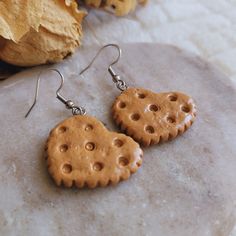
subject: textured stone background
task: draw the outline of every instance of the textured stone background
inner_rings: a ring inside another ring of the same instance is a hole
[[[1,137],[5,137],[0,144],[1,155],[0,162],[1,189],[0,206],[0,235],[87,235],[96,234],[96,230],[102,225],[107,233],[119,230],[120,234],[124,235],[125,222],[130,225],[129,229],[146,236],[149,224],[160,226],[155,222],[148,220],[146,226],[142,218],[137,225],[131,223],[132,218],[126,208],[127,203],[134,210],[136,205],[133,201],[133,195],[129,193],[129,184],[142,182],[148,188],[153,187],[146,184],[146,175],[141,174],[115,189],[99,190],[93,194],[87,191],[66,191],[56,188],[48,179],[42,158],[43,146],[49,130],[56,122],[65,118],[67,113],[56,99],[51,99],[55,87],[43,83],[45,94],[29,122],[24,120],[23,116],[32,99],[32,94],[27,94],[31,85],[34,89],[37,69],[25,71],[14,76],[10,79],[2,82],[0,94],[2,121]],[[86,19],[85,25],[84,50],[94,44],[101,45],[114,42],[156,42],[173,44],[181,48],[191,51],[212,62],[236,83],[236,0],[151,0],[145,8],[140,8],[130,15],[122,18],[115,17],[110,14],[93,10]],[[180,204],[174,201],[172,192],[164,188],[159,191],[155,189],[152,202],[160,207],[165,217],[187,232],[191,231],[191,226],[196,230],[194,234],[189,233],[184,235],[230,236],[236,236],[236,227],[231,231],[236,219],[226,212],[233,212],[232,206],[236,202],[223,196],[234,196],[235,191],[230,187],[234,182],[234,166],[230,165],[227,158],[232,158],[231,163],[235,163],[233,156],[220,156],[223,147],[218,144],[214,151],[212,168],[195,168],[187,174],[195,178],[194,174],[201,170],[207,181],[213,180],[209,176],[217,177],[216,180],[222,178],[226,184],[219,183],[206,186],[212,188],[219,185],[221,195],[212,194],[204,185],[199,185],[199,192],[204,194],[199,198],[200,208],[191,208],[201,216],[191,225],[190,209],[186,206],[187,226],[178,223],[186,219],[173,214],[168,215],[173,206]],[[88,109],[92,114],[104,119],[108,119],[108,106],[114,90],[107,86],[107,81],[103,79],[97,88],[85,82],[77,83],[78,72],[91,56],[87,50],[85,54],[78,52],[73,56],[57,66],[70,81],[65,93],[71,96],[77,94],[76,99]],[[209,84],[210,79],[215,82],[207,88],[217,97],[216,101],[205,104],[219,104],[216,109],[222,108],[229,112],[229,116],[219,112],[216,120],[222,119],[227,127],[232,123],[226,121],[233,116],[233,96],[226,96],[235,90],[227,86],[229,93],[221,93],[223,87],[217,78],[221,77],[226,81],[225,77],[218,72],[202,74],[198,63],[189,63],[186,71],[182,70],[184,74],[193,67],[197,67],[193,71],[201,75],[199,86]],[[165,158],[157,158],[155,153],[151,157],[153,162],[149,162],[140,170],[148,174],[153,166],[157,166],[161,172],[151,172],[159,176],[156,180],[160,181],[164,178],[163,171],[170,175],[184,186],[183,180],[188,182],[188,188],[195,188],[194,182],[184,177],[181,165],[173,166],[175,158],[171,155],[178,143],[189,143],[185,136],[176,140],[175,146],[166,144],[161,146]],[[94,80],[108,76],[104,68],[97,62],[99,70],[91,69],[87,77]],[[139,200],[137,204],[139,210],[143,212],[142,216],[149,212],[153,213],[153,206]],[[233,143],[233,128],[229,127],[230,135],[218,135],[215,141],[221,140],[225,143]],[[132,61],[128,66],[124,62],[119,65],[122,73],[122,64],[128,75],[137,74],[131,71],[136,65],[136,61]],[[194,129],[198,125],[209,122],[209,127],[213,127],[210,119],[203,119],[204,115],[213,110],[209,109],[206,113],[201,112]],[[147,199],[143,188],[136,184],[134,190],[138,199]],[[218,102],[217,92],[229,102],[226,107]],[[163,86],[176,87],[178,83],[173,84],[168,75]],[[214,218],[216,211],[225,217],[228,221],[220,221]],[[127,49],[122,61],[130,61],[129,53]],[[114,214],[116,206],[120,206],[121,210],[119,216]],[[189,202],[180,195],[179,199],[188,207]],[[170,69],[164,70],[163,74],[170,73],[177,65],[173,65]],[[142,79],[135,78],[131,81],[143,83]],[[166,202],[165,193],[170,193],[169,197],[170,201]],[[147,72],[138,68],[139,76]],[[125,216],[130,217],[127,222],[121,209],[125,209]],[[169,56],[159,53],[162,60]],[[186,78],[175,72],[180,80]],[[172,180],[170,186],[179,187]],[[56,85],[57,81],[50,80],[51,85]],[[150,66],[144,58],[144,66]],[[78,217],[72,217],[75,210]],[[215,132],[219,133],[222,131],[214,128]],[[202,151],[197,146],[196,153]],[[89,218],[94,224],[88,224]],[[195,96],[200,96],[196,89]],[[208,162],[207,158],[200,163]],[[198,195],[194,195],[194,199],[198,199]],[[120,222],[124,224],[117,224],[117,218]],[[161,85],[156,81],[156,87]],[[167,227],[166,222],[161,227]],[[185,135],[196,134],[190,132]],[[154,152],[154,148],[147,151]],[[97,213],[97,222],[94,220]],[[139,57],[137,63],[141,64]],[[185,190],[184,195],[189,195]],[[208,209],[208,214],[203,213]],[[189,89],[195,89],[192,85]],[[202,111],[206,111],[204,105]],[[169,149],[169,155],[165,155]],[[108,224],[115,221],[116,224]],[[173,231],[177,235],[175,227]],[[211,155],[207,152],[206,157]],[[50,94],[50,104],[48,104]],[[162,165],[157,165],[161,161]],[[122,194],[126,191],[127,195]],[[136,219],[139,215],[135,214]]]
[[[85,26],[85,37],[83,43],[86,46],[96,43],[100,45],[113,42],[156,42],[173,44],[195,53],[212,62],[218,67],[236,83],[236,0],[149,0],[148,4],[145,8],[140,7],[137,11],[123,18],[117,18],[108,13],[92,10],[86,19]]]
[[[175,45],[181,48],[192,52],[211,62],[220,69],[236,84],[236,0],[149,0],[149,2],[144,8],[140,7],[133,13],[125,17],[118,18],[108,13],[92,10],[86,19],[84,28],[85,28],[84,46],[88,46],[95,44],[102,45],[106,43],[117,42],[115,43],[126,42],[155,42],[171,44]],[[236,228],[230,235],[236,235]]]
[[[235,125],[236,114],[233,110],[236,105],[236,94],[231,82],[219,70],[191,54],[173,47],[154,44],[121,44],[124,54],[120,63],[114,67],[130,86],[144,87],[156,91],[174,91],[179,90],[192,96],[197,104],[198,113],[196,121],[189,131],[171,142],[144,149],[144,160],[142,168],[126,182],[120,183],[117,187],[100,188],[93,190],[68,190],[56,187],[47,174],[43,151],[49,131],[59,122],[72,115],[55,97],[55,90],[58,86],[58,79],[55,73],[46,73],[43,77],[39,92],[40,96],[35,108],[28,118],[24,120],[24,115],[32,103],[36,77],[42,68],[38,67],[17,74],[6,80],[1,82],[0,91],[1,136],[0,151],[0,235],[7,236],[69,236],[73,235],[86,236],[227,236],[235,236],[236,210],[236,164]],[[61,94],[79,105],[85,106],[87,112],[102,121],[112,130],[118,130],[111,118],[110,109],[115,97],[119,94],[105,68],[104,64],[113,58],[116,51],[104,51],[91,69],[86,72],[83,77],[78,77],[79,72],[92,57],[97,46],[82,49],[55,67],[64,74],[66,81]]]

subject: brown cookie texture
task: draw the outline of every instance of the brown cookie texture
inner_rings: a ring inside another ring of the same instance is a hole
[[[132,173],[135,173],[141,165],[143,153],[138,143],[128,136],[107,130],[103,124],[94,117],[77,115],[69,118],[58,124],[50,133],[46,146],[46,150],[47,156],[46,160],[49,172],[55,182],[58,186],[63,185],[67,187],[75,186],[79,188],[86,187],[93,188],[97,186],[106,186],[109,184],[116,184],[122,180],[128,179]]]
[[[147,146],[172,139],[186,131],[191,126],[195,119],[196,115],[196,106],[192,98],[182,93],[178,92],[156,93],[140,88],[128,88],[117,97],[112,108],[113,117],[117,125],[130,136],[135,140],[144,146]]]
[[[87,5],[91,7],[100,8],[112,13],[118,16],[121,16],[126,15],[133,11],[134,11],[138,4],[140,4],[144,5],[147,1],[148,0],[83,0],[83,2]]]
[[[107,0],[106,2],[106,6],[104,8],[109,11],[109,10],[113,12],[118,16],[122,16],[127,14],[135,10],[137,4],[137,0],[122,0],[124,1],[116,0]]]

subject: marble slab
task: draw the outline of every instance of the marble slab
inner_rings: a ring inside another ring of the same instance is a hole
[[[214,67],[198,57],[171,46],[155,44],[122,44],[123,56],[116,69],[130,86],[144,87],[157,92],[179,90],[191,95],[197,103],[198,113],[196,121],[190,130],[174,141],[144,149],[144,162],[142,168],[128,180],[115,187],[100,188],[93,190],[68,189],[56,187],[47,173],[44,158],[44,146],[49,132],[57,123],[71,115],[55,97],[55,92],[59,82],[54,73],[48,72],[42,80],[39,100],[35,108],[28,118],[23,118],[33,99],[36,78],[39,71],[48,67],[39,67],[21,72],[0,83],[1,140],[0,145],[0,235],[84,235],[119,236],[123,235],[178,236],[229,236],[236,223],[236,123],[236,95],[234,85]],[[79,72],[89,61],[98,47],[80,48],[77,53],[60,64],[53,66],[61,70],[67,80],[61,94],[73,100],[76,104],[85,106],[88,114],[95,116],[104,122],[109,129],[117,130],[111,118],[110,109],[114,99],[119,93],[106,70],[106,66],[114,58],[116,51],[108,48],[95,63],[94,67],[84,74],[84,77],[78,76]]]

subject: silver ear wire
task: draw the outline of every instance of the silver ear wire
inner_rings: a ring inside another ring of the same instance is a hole
[[[48,70],[43,70],[39,73],[36,85],[35,95],[33,104],[31,106],[25,116],[25,118],[27,118],[36,104],[37,100],[38,100],[39,88],[41,77],[44,72],[50,70],[58,73],[60,77],[61,81],[61,83],[59,87],[56,92],[56,98],[60,100],[61,102],[65,104],[67,109],[71,109],[73,115],[82,115],[86,114],[86,112],[84,108],[79,106],[75,106],[73,102],[72,101],[67,99],[60,94],[60,90],[61,90],[64,84],[64,77],[59,70],[55,69],[46,69]]]
[[[116,44],[108,44],[99,49],[99,50],[96,54],[92,60],[79,74],[80,75],[81,75],[90,68],[103,49],[107,48],[108,47],[115,47],[118,51],[118,56],[108,67],[108,71],[112,77],[112,81],[116,84],[116,87],[122,91],[126,90],[128,88],[126,84],[115,71],[112,67],[114,65],[119,62],[122,53],[121,48]]]

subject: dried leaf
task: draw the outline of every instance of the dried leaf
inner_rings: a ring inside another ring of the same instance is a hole
[[[78,10],[76,2],[67,0],[49,0],[37,1],[38,4],[33,5],[33,0],[31,4],[26,1],[17,0],[18,4],[22,4],[24,7],[18,6],[17,10],[9,8],[8,16],[8,18],[0,12],[0,19],[10,19],[15,18],[11,15],[17,13],[16,18],[18,18],[19,24],[11,25],[12,21],[8,20],[7,30],[3,28],[3,30],[0,29],[0,35],[5,39],[4,43],[0,44],[0,59],[12,64],[22,66],[30,66],[48,63],[52,63],[60,61],[69,54],[73,53],[76,47],[80,46],[80,40],[82,36],[82,31],[81,24],[86,12]],[[14,0],[4,0],[2,7],[4,4],[9,7],[9,1],[13,4]],[[28,12],[23,17],[17,15],[21,15],[24,11]],[[39,10],[42,14],[37,13],[36,5],[38,6]],[[22,25],[25,23],[24,28]]]
[[[0,35],[6,39],[12,40],[18,42],[22,36],[26,34],[32,27],[37,30],[40,24],[40,19],[43,13],[43,1],[33,0],[2,0],[0,3]]]

